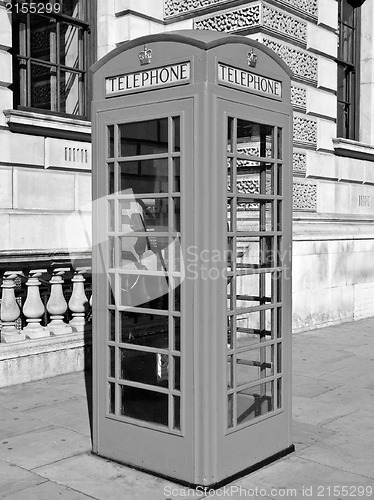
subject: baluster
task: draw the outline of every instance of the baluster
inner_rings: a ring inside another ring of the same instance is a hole
[[[53,270],[53,275],[50,281],[51,287],[50,297],[46,306],[49,313],[51,321],[47,326],[52,336],[53,335],[58,335],[72,332],[72,328],[63,321],[63,316],[67,309],[67,303],[63,294],[63,288],[62,286],[64,282],[62,276],[65,272],[71,270],[68,268],[57,268]]]
[[[72,327],[73,331],[80,332],[84,332],[86,323],[85,315],[88,305],[88,300],[84,288],[85,279],[83,273],[89,272],[90,268],[86,267],[77,267],[75,271],[75,275],[72,279],[73,285],[73,291],[70,299],[68,305],[73,317],[69,324]]]
[[[1,337],[1,342],[6,343],[10,343],[25,340],[25,334],[20,332],[16,327],[16,322],[20,315],[20,308],[16,300],[14,290],[16,277],[24,274],[20,271],[8,271],[4,273],[3,282],[1,286],[3,290],[0,311],[0,317],[2,322]]]
[[[25,334],[27,339],[32,339],[50,336],[49,329],[41,326],[42,317],[45,311],[45,308],[40,296],[40,292],[39,288],[41,284],[39,278],[43,273],[47,272],[46,268],[37,270],[30,270],[28,280],[26,283],[27,289],[27,297],[23,307],[23,313],[26,318],[27,325],[21,332]]]

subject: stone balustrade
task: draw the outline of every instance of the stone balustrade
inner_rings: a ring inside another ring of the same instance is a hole
[[[57,336],[75,332],[83,332],[90,329],[91,305],[91,267],[78,267],[74,269],[68,264],[53,266],[49,269],[12,270],[5,271],[2,276],[0,312],[1,343],[12,343],[53,336]]]

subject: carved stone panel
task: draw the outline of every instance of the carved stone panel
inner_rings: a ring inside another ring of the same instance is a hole
[[[293,183],[293,209],[296,211],[317,211],[317,185],[314,183],[299,182],[295,181]]]
[[[293,171],[295,175],[297,175],[301,176],[301,175],[305,176],[306,172],[306,154],[304,153],[298,152],[294,152],[293,155]]]
[[[307,92],[305,88],[300,87],[293,85],[291,87],[291,102],[294,108],[299,108],[303,110],[307,109],[306,108]]]
[[[243,30],[247,28],[252,28],[260,25],[260,5],[258,4],[253,6],[222,13],[223,14],[212,15],[202,19],[194,20],[194,29],[203,29],[227,32],[235,32]]]
[[[317,83],[318,71],[318,62],[317,58],[300,49],[287,45],[275,40],[264,37],[261,42],[276,52],[290,68],[293,72],[295,77],[298,77],[307,81],[312,81]]]
[[[317,125],[316,121],[309,119],[305,118],[301,116],[294,115],[293,120],[293,138],[294,142],[304,144],[310,146],[316,147],[317,139]]]

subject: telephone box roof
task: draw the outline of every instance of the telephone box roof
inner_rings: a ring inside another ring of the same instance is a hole
[[[145,36],[128,41],[123,43],[115,49],[108,53],[91,67],[91,71],[95,73],[110,60],[120,54],[134,47],[146,44],[158,42],[175,42],[194,46],[207,51],[220,45],[235,44],[242,44],[254,47],[270,56],[292,78],[293,72],[280,57],[272,50],[258,42],[241,35],[234,35],[208,30],[179,30],[174,31]]]

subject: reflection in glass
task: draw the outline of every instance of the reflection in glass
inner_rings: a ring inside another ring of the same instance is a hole
[[[115,266],[115,240],[113,237],[109,237],[107,241],[108,243],[108,267],[110,268],[114,268]]]
[[[277,373],[281,373],[282,371],[282,345],[283,344],[279,343],[277,345]]]
[[[281,378],[277,380],[277,407],[280,408],[282,407],[282,378]]]
[[[119,141],[120,145],[119,156],[123,157],[143,155],[164,153],[168,153],[168,121],[167,117],[162,119],[148,120],[147,121],[135,122],[119,125]]]
[[[268,382],[237,392],[237,424],[245,423],[255,418],[270,412],[274,410],[273,386],[273,382]]]
[[[227,159],[227,191],[229,192],[233,192],[234,185],[233,176],[233,172],[234,160],[232,159]]]
[[[109,158],[113,158],[114,156],[114,127],[115,126],[112,125],[108,126],[108,156]]]
[[[273,133],[274,127],[249,121],[238,119],[237,122],[237,153],[242,154],[246,154],[251,156],[266,157],[274,157],[273,144]]]
[[[258,194],[264,195],[266,194],[274,194],[273,183],[273,166],[269,163],[255,162],[247,160],[239,159],[237,161],[237,181],[236,185],[238,193],[251,194],[255,195]]]
[[[180,192],[180,158],[178,157],[173,159],[173,192]]]
[[[121,311],[120,314],[120,336],[121,342],[131,344],[164,349],[168,349],[168,316],[133,312]]]
[[[173,357],[174,363],[174,389],[180,391],[181,385],[181,360],[179,356],[177,357]]]
[[[121,386],[121,402],[120,411],[121,415],[166,426],[168,425],[168,395],[166,394],[133,387]]]
[[[236,316],[236,331],[237,347],[242,347],[272,339],[272,333],[271,310],[264,310],[262,311],[258,311],[242,313]]]
[[[143,383],[151,385],[167,387],[168,379],[169,360],[168,355],[164,354],[120,348],[120,377],[125,380]]]
[[[120,233],[127,234],[134,232],[168,232],[168,198],[133,198],[119,200],[120,207]],[[152,250],[156,250],[156,245],[161,246],[158,250],[164,245],[168,244],[167,237],[162,240],[148,240]],[[151,238],[151,233],[148,238]]]
[[[121,298],[121,305],[129,307],[144,307],[152,309],[168,309],[168,282],[166,276],[155,276],[148,274],[144,275],[128,274],[120,274]]]
[[[109,376],[113,378],[115,377],[115,347],[113,346],[109,346]]]
[[[237,354],[236,365],[236,382],[238,386],[255,381],[261,378],[265,378],[273,375],[273,346],[266,346],[239,353]]]
[[[180,117],[175,117],[172,122],[173,124],[173,151],[175,152],[179,152],[180,150]]]
[[[228,119],[228,128],[227,147],[227,152],[231,152],[232,153],[234,151],[233,146],[233,142],[232,144],[234,134],[233,131],[234,123],[234,119],[230,117]]]
[[[115,311],[113,310],[108,310],[109,318],[109,340],[111,341],[115,341]]]
[[[108,194],[112,194],[115,192],[115,188],[114,169],[114,165],[113,163],[109,163],[108,166],[108,185],[109,183],[108,190]]]
[[[231,355],[229,356],[227,356],[227,386],[229,389],[233,387],[233,356]]]
[[[174,329],[174,348],[176,351],[180,351],[181,349],[181,324],[180,317],[173,317]]]
[[[255,232],[264,231],[273,231],[273,204],[270,202],[258,201],[254,201],[249,198],[244,198],[240,197],[237,202],[237,213],[236,230],[240,232],[257,231]]]
[[[180,405],[181,407],[180,397],[178,396],[173,396],[174,412],[174,421],[173,428],[177,430],[180,430],[181,428],[180,415],[181,411]]]
[[[244,236],[237,236],[236,256],[237,256],[236,268],[238,271],[246,269],[251,269],[271,267],[273,264],[273,237],[265,236],[256,237]]]
[[[277,157],[278,159],[282,159],[282,130],[283,129],[279,128],[277,130],[277,150],[278,148]]]
[[[228,428],[232,428],[234,424],[234,396],[233,394],[229,394],[228,397]]]
[[[109,405],[108,409],[109,413],[114,414],[115,414],[115,384],[110,382],[109,385],[108,389]]]
[[[119,163],[120,179],[120,191],[132,190],[135,194],[148,193],[168,193],[168,159],[151,159],[149,160],[144,160],[121,162]]]

